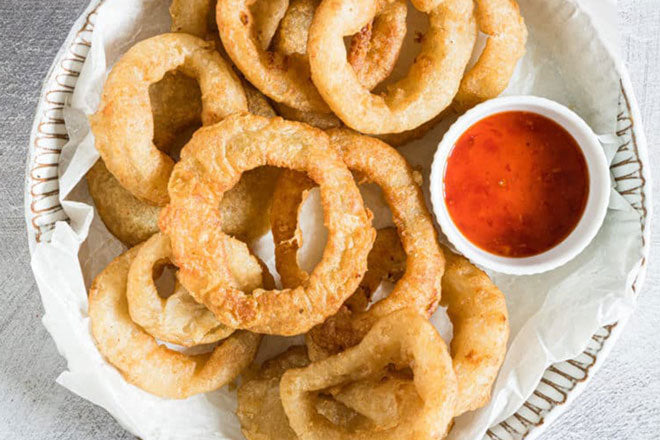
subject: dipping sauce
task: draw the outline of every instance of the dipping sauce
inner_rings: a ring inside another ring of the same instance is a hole
[[[467,239],[487,252],[506,257],[527,257],[542,253],[556,246],[572,232],[584,212],[589,190],[588,168],[583,154],[574,138],[556,122],[535,113],[512,111],[492,115],[474,124],[457,141],[448,159],[444,177],[445,201],[450,217]]]

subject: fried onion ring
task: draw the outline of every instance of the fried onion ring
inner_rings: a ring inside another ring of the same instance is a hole
[[[476,12],[477,22],[481,31],[489,36],[486,45],[476,64],[466,72],[454,101],[454,106],[460,111],[464,111],[484,101],[494,98],[504,91],[507,86],[519,59],[524,55],[527,36],[527,29],[515,0],[476,0]]]
[[[432,119],[450,105],[456,93],[476,40],[476,30],[472,0],[445,0],[429,11],[429,29],[422,42],[420,52],[404,78],[389,86],[384,94],[371,94],[367,88],[360,84],[352,68],[347,61],[343,37],[355,33],[372,20],[377,10],[377,2],[365,0],[323,0],[317,9],[309,32],[308,53],[313,82],[329,106],[346,125],[364,133],[375,134],[396,133],[413,129]],[[413,0],[412,4],[422,11],[428,2]]]
[[[375,425],[382,429],[387,429],[398,423],[407,410],[419,407],[419,399],[411,378],[388,371],[382,374],[341,387],[330,388],[316,403],[316,411],[333,424],[342,426],[348,429]],[[242,384],[238,389],[236,414],[239,419],[244,436],[249,440],[299,440],[291,428],[280,399],[279,383],[282,375],[289,369],[306,367],[311,363],[303,346],[293,346],[283,353],[267,361],[254,374],[244,374]]]
[[[465,258],[443,247],[446,263],[445,274],[442,280],[442,293],[441,304],[447,308],[447,312],[453,325],[453,336],[451,347],[454,368],[458,384],[458,396],[455,417],[465,412],[482,407],[489,401],[492,387],[504,359],[509,332],[508,314],[504,296],[485,273],[472,264]]]
[[[151,335],[161,340],[188,347],[215,342],[230,335],[234,330],[222,325],[208,309],[194,300],[180,283],[176,282],[173,294],[166,299],[160,297],[153,278],[154,269],[170,262],[171,250],[169,239],[161,233],[156,233],[141,246],[130,268],[126,293],[131,319]],[[260,277],[261,268],[257,265],[255,276]]]
[[[198,80],[202,94],[202,123],[206,125],[214,123],[233,113],[247,111],[247,104],[245,94],[238,79],[230,67],[213,48],[211,44],[191,35],[178,33],[159,35],[140,42],[127,51],[113,68],[106,81],[98,111],[90,118],[97,148],[111,173],[134,195],[140,199],[158,206],[164,205],[168,202],[167,184],[174,162],[168,155],[157,149],[152,140],[154,124],[149,94],[149,86],[158,81],[169,71],[176,69]]]
[[[254,12],[247,8],[248,0],[219,0],[216,11],[219,33],[228,54],[248,80],[264,93],[279,103],[300,111],[322,113],[331,113],[311,81],[306,51],[307,35],[312,16],[318,2],[314,0],[293,0],[282,19],[273,43],[273,50],[267,50],[267,46],[256,44],[255,37],[263,26],[254,16]],[[366,37],[358,33],[354,51],[365,52],[353,57],[358,65],[357,72],[370,89],[387,77],[393,68],[402,45],[405,32],[406,9],[403,0],[394,0],[396,4],[377,11],[377,27]]]
[[[415,180],[414,171],[398,152],[381,141],[346,130],[328,130],[331,142],[351,171],[355,172],[366,181],[379,185],[390,209],[407,257],[405,272],[388,297],[375,303],[367,310],[343,310],[309,332],[308,338],[312,339],[315,349],[309,352],[314,356],[321,350],[329,354],[336,353],[359,342],[373,324],[381,317],[401,308],[412,307],[425,316],[430,316],[438,305],[444,266],[444,258],[438,243],[435,229],[421,190]],[[285,170],[276,188],[271,216],[277,267],[285,287],[291,288],[305,283],[309,275],[298,267],[297,252],[301,245],[297,223],[297,212],[309,183]]]
[[[315,362],[304,368],[291,369],[284,373],[280,382],[280,397],[291,427],[302,440],[340,438],[418,439],[423,438],[440,438],[446,433],[453,416],[457,391],[456,380],[450,357],[444,342],[430,323],[422,316],[410,309],[402,309],[379,320],[366,335],[360,344],[334,356]],[[380,375],[389,365],[395,365],[397,369],[411,368],[413,376],[412,382],[418,397],[418,404],[404,409],[403,420],[394,426],[384,429],[368,424],[349,431],[344,427],[333,424],[319,414],[315,408],[322,392],[333,387],[344,386]]]
[[[146,391],[161,397],[180,399],[196,394],[218,389],[232,380],[246,367],[250,364],[256,353],[261,336],[250,332],[238,331],[225,340],[210,353],[198,355],[186,355],[158,344],[152,336],[146,333],[130,319],[126,297],[127,278],[130,266],[139,250],[139,246],[131,249],[111,262],[95,279],[89,292],[89,316],[91,320],[91,329],[98,349],[107,360],[118,369],[126,381]]]
[[[195,299],[206,305],[222,323],[230,327],[249,329],[261,333],[291,335],[303,333],[337,311],[341,305],[356,289],[367,268],[367,256],[375,235],[358,190],[349,171],[329,144],[328,138],[323,132],[303,124],[245,114],[231,116],[217,124],[199,129],[183,150],[180,162],[176,164],[169,185],[171,202],[161,213],[159,226],[171,239],[175,264],[179,267],[179,279]],[[256,289],[251,294],[222,286],[223,278],[217,274],[225,262],[227,237],[221,230],[217,205],[224,192],[234,186],[243,172],[262,165],[270,165],[305,171],[319,185],[324,206],[325,222],[330,232],[323,258],[304,284],[293,289],[275,290]]]
[[[159,208],[139,200],[123,187],[107,169],[101,158],[87,173],[88,188],[101,219],[112,234],[129,247],[139,244],[158,232],[158,222]],[[179,155],[180,147],[193,135],[187,128],[196,127],[202,107],[194,104],[195,88],[199,94],[199,88],[194,80],[182,74],[172,75],[168,73],[162,80],[151,86],[150,93],[154,118],[154,144],[174,158]],[[270,227],[270,206],[274,187],[280,171],[273,167],[261,167],[244,173],[239,183],[224,196],[220,206],[224,232],[248,243],[263,235]],[[267,117],[275,117],[276,113],[262,94],[245,82],[248,110],[254,114]],[[188,98],[193,97],[192,104]]]

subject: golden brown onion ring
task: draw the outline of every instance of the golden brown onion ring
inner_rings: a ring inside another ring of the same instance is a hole
[[[390,427],[399,422],[408,408],[419,407],[419,397],[410,378],[389,371],[379,375],[341,387],[335,387],[328,390],[323,397],[316,402],[316,411],[333,424],[352,429],[362,426],[376,425],[382,429]],[[237,415],[241,424],[241,429],[247,440],[297,440],[298,438],[291,428],[280,399],[279,384],[282,375],[289,369],[306,367],[310,362],[304,347],[294,346],[274,358],[267,361],[253,374],[244,374],[242,383],[237,392]]]
[[[245,0],[220,0],[217,6],[216,15],[220,36],[228,54],[248,80],[264,93],[279,103],[300,111],[322,113],[330,113],[329,109],[316,90],[310,78],[309,67],[306,51],[307,33],[316,4],[315,0],[293,0],[280,24],[280,28],[275,37],[272,50],[267,50],[268,45],[259,45],[255,37],[263,26],[248,7],[249,2]],[[405,33],[405,3],[401,0],[395,0],[396,6],[387,5],[382,12],[383,17],[369,42],[365,57],[356,57],[356,62],[360,64],[358,73],[371,88],[387,77],[393,68],[402,44]],[[367,47],[364,36],[357,35],[361,44],[356,44],[356,48]],[[380,8],[375,15],[381,16]]]
[[[423,438],[440,438],[446,433],[453,416],[457,391],[456,378],[451,365],[451,359],[444,342],[427,319],[410,309],[403,309],[381,318],[366,335],[360,344],[341,353],[313,363],[306,367],[288,370],[280,380],[280,396],[291,427],[302,440],[340,438],[418,439]],[[411,368],[413,376],[412,382],[418,395],[417,404],[405,406],[400,423],[384,429],[367,424],[350,431],[343,427],[328,422],[315,409],[321,393],[329,388],[347,385],[382,375],[389,365],[394,365],[398,369]]]
[[[477,22],[481,31],[489,36],[486,45],[476,64],[466,72],[462,80],[458,93],[455,98],[455,107],[460,111],[464,111],[484,101],[494,98],[504,91],[507,86],[519,59],[524,55],[527,36],[527,29],[515,0],[476,0],[476,12]]]
[[[128,277],[126,296],[131,319],[148,333],[158,339],[187,347],[215,342],[230,335],[234,330],[219,323],[213,314],[204,306],[196,302],[180,284],[176,282],[173,294],[166,299],[160,296],[154,281],[154,271],[171,262],[171,249],[169,240],[164,234],[156,233],[142,245],[131,265]],[[257,264],[252,267],[256,276],[260,277],[261,268]]]
[[[447,312],[453,325],[453,336],[451,347],[454,368],[458,384],[458,395],[455,416],[482,407],[489,401],[492,386],[496,378],[505,356],[509,330],[508,315],[504,296],[484,272],[480,270],[466,259],[443,247],[446,263],[445,274],[442,280],[442,295],[441,304],[447,308]]]
[[[307,337],[315,344],[309,355],[315,356],[321,349],[328,354],[336,353],[358,342],[374,323],[381,317],[401,308],[410,307],[429,317],[436,308],[440,298],[441,280],[443,274],[444,260],[430,214],[426,206],[422,192],[415,180],[414,171],[402,156],[395,150],[381,141],[346,130],[337,129],[328,131],[332,144],[348,167],[366,181],[377,184],[382,189],[384,197],[390,209],[407,257],[405,272],[388,297],[374,304],[367,310],[343,311],[311,330]],[[275,192],[271,219],[276,250],[276,264],[285,287],[294,287],[306,283],[309,275],[298,267],[297,252],[301,244],[297,224],[298,207],[310,185],[298,176],[291,176],[290,171],[284,171]]]
[[[161,397],[179,399],[220,388],[235,378],[254,359],[261,337],[254,333],[239,331],[231,335],[210,353],[198,355],[186,355],[158,344],[154,338],[145,332],[131,320],[126,299],[126,288],[129,269],[132,262],[139,250],[139,246],[131,249],[111,262],[95,279],[89,292],[89,312],[92,332],[98,349],[107,360],[118,369],[126,381],[146,391]]]
[[[138,199],[122,186],[108,170],[101,158],[87,174],[88,187],[100,217],[110,232],[126,245],[131,247],[146,240],[158,231],[158,216],[160,209]],[[229,234],[243,241],[248,242],[263,235],[270,227],[270,218],[269,213],[273,190],[280,171],[273,167],[261,167],[244,173],[238,184],[228,192],[220,203],[224,231]],[[187,142],[192,133],[187,131],[176,133],[190,121],[198,120],[201,107],[190,103],[186,97],[195,97],[195,88],[199,94],[199,88],[195,81],[183,75],[167,75],[161,81],[151,86],[150,91],[154,121],[154,144],[171,155],[179,156],[180,147]],[[249,111],[260,116],[271,117],[277,116],[268,101],[261,93],[245,82],[244,85]],[[169,108],[175,111],[169,114]],[[197,126],[193,121],[192,128]],[[174,119],[173,114],[179,115]]]
[[[450,105],[457,91],[476,39],[476,30],[472,0],[445,0],[429,12],[429,29],[423,39],[420,52],[404,78],[389,86],[384,94],[371,94],[368,89],[360,84],[347,60],[343,37],[354,33],[371,21],[377,10],[377,3],[366,0],[323,0],[316,11],[310,30],[308,44],[308,52],[313,82],[329,106],[346,125],[364,133],[375,134],[396,133],[413,129],[432,119]],[[413,0],[412,4],[422,11],[428,2]]]
[[[249,329],[262,333],[292,335],[303,333],[335,312],[357,287],[366,270],[368,253],[375,235],[358,190],[348,169],[330,146],[327,134],[303,124],[245,114],[231,116],[217,124],[199,129],[183,150],[180,162],[176,164],[169,185],[171,202],[161,213],[159,226],[171,239],[175,263],[179,268],[179,279],[195,299],[203,303],[228,327]],[[217,205],[225,192],[235,185],[243,172],[264,165],[278,166],[307,172],[310,178],[319,184],[329,236],[323,258],[305,284],[292,289],[276,290],[257,289],[251,293],[224,287],[226,266],[225,261],[232,260],[226,245],[227,237],[222,231]]]
[[[247,104],[245,94],[238,79],[229,66],[213,48],[212,44],[190,35],[179,33],[159,35],[140,42],[127,51],[113,68],[105,84],[98,112],[90,118],[97,148],[110,171],[127,190],[140,199],[160,207],[168,202],[167,184],[174,162],[168,155],[157,149],[153,142],[154,124],[149,93],[150,85],[160,80],[168,71],[177,69],[183,73],[198,80],[202,94],[202,123],[206,125],[214,123],[233,113],[247,111]]]

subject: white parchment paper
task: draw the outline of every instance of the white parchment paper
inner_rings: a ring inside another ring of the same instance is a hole
[[[107,71],[133,43],[169,30],[168,2],[161,0],[114,0],[105,2],[98,12],[90,51],[65,114],[70,140],[62,154],[60,170],[60,198],[70,222],[58,222],[50,242],[36,245],[32,265],[46,311],[43,321],[69,365],[57,381],[79,395],[107,409],[127,430],[144,439],[242,439],[235,413],[235,392],[226,389],[181,400],[163,400],[126,383],[116,369],[106,362],[93,344],[87,312],[87,290],[92,280],[123,248],[95,215],[83,176],[98,157],[86,118],[96,110]],[[541,275],[518,277],[492,273],[491,277],[506,295],[511,324],[509,350],[488,406],[458,418],[449,438],[456,439],[481,439],[487,428],[511,415],[533,391],[547,365],[579,355],[597,328],[628,316],[635,305],[630,285],[641,258],[641,239],[638,215],[614,189],[605,223],[593,243],[574,260],[559,269]],[[611,28],[615,5],[612,1],[582,0],[601,27],[599,36],[589,17],[571,0],[518,0],[530,33],[526,56],[520,63],[506,94],[532,94],[547,97],[567,105],[583,117],[600,136],[609,159],[617,147],[615,133],[619,80],[612,57],[616,39]],[[400,149],[407,159],[422,172],[427,186],[432,155],[450,121],[444,121],[423,139]],[[312,265],[324,243],[323,228],[318,225],[320,203],[310,196],[301,216],[307,264]],[[301,338],[266,338],[257,360],[266,359],[292,343],[301,343]],[[392,223],[377,194],[363,190],[381,228]],[[274,269],[270,234],[252,243],[252,248]],[[432,318],[446,340],[451,340],[451,329],[443,309]]]

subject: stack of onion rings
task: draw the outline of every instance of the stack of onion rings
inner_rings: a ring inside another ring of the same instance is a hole
[[[175,166],[169,185],[171,202],[161,213],[159,227],[171,238],[174,260],[179,269],[179,279],[195,299],[203,303],[227,326],[260,332],[287,335],[300,334],[334,313],[355,289],[366,270],[367,256],[375,235],[358,190],[346,166],[331,148],[327,137],[323,132],[301,124],[246,114],[230,116],[218,124],[198,130],[182,152],[181,160]],[[227,258],[226,235],[221,232],[217,206],[224,193],[235,185],[243,172],[262,165],[280,166],[307,172],[310,178],[319,184],[325,211],[325,222],[331,231],[323,258],[305,284],[291,289],[266,291],[259,289],[250,293],[222,286],[224,262]]]
[[[177,69],[187,75],[198,79],[202,93],[202,106],[201,119],[205,125],[212,124],[233,113],[247,111],[246,97],[240,82],[229,66],[209,44],[185,33],[159,35],[138,43],[127,52],[113,68],[105,84],[99,108],[96,114],[90,118],[96,145],[109,170],[125,188],[138,198],[160,207],[168,202],[167,183],[174,163],[170,157],[156,148],[153,142],[153,120],[148,86],[158,81],[170,70]]]
[[[315,348],[309,352],[313,356],[321,352],[328,354],[336,353],[358,342],[376,320],[400,308],[412,307],[428,317],[436,308],[439,300],[444,264],[443,255],[437,241],[437,236],[420,188],[416,182],[413,170],[398,152],[380,141],[345,130],[329,130],[331,142],[349,168],[367,181],[379,184],[390,208],[407,257],[406,271],[388,297],[376,303],[368,310],[343,311],[309,332],[308,337]],[[294,287],[305,283],[309,275],[298,267],[297,256],[301,241],[297,239],[297,211],[309,183],[285,170],[278,183],[274,196],[274,209],[271,215],[276,251],[277,267],[285,286]]]
[[[210,354],[188,355],[174,351],[158,344],[154,337],[148,334],[133,322],[129,314],[126,296],[126,286],[130,266],[140,248],[134,247],[113,261],[95,279],[90,290],[89,299],[89,312],[92,332],[99,350],[110,363],[116,367],[127,381],[153,394],[167,398],[182,399],[192,395],[217,389],[234,379],[254,359],[261,336],[243,331],[235,332],[217,346]]]
[[[444,343],[434,328],[424,317],[409,309],[403,309],[381,318],[365,336],[360,344],[341,353],[313,363],[306,367],[288,370],[282,377],[279,385],[282,403],[291,427],[301,439],[345,438],[350,435],[356,438],[410,439],[427,438],[441,438],[447,432],[454,413],[457,390],[456,380],[451,364],[451,359]],[[393,426],[383,427],[368,423],[350,430],[329,422],[316,411],[316,406],[324,391],[381,376],[390,364],[398,370],[408,368],[412,369],[412,383],[417,396],[416,405],[406,405],[400,422]]]

